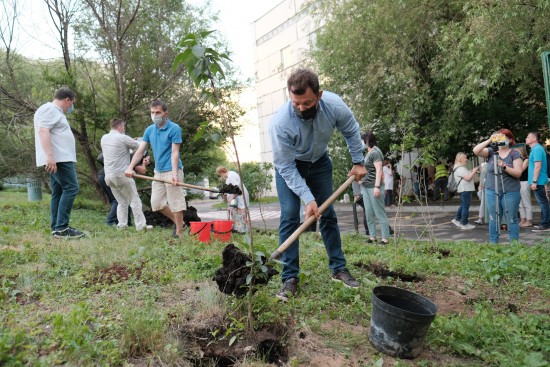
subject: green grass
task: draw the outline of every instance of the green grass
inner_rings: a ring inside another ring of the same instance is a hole
[[[226,244],[215,242],[206,245],[190,238],[170,239],[171,229],[156,228],[149,232],[121,231],[103,225],[107,208],[92,201],[79,199],[71,216],[71,225],[86,232],[86,237],[75,241],[54,240],[49,232],[48,195],[40,202],[29,203],[24,192],[0,191],[0,365],[10,366],[31,365],[111,366],[124,365],[192,365],[200,353],[193,339],[224,335],[223,343],[244,338],[242,323],[247,317],[246,300],[222,295],[211,280],[214,271],[221,266],[221,252]],[[284,304],[272,297],[280,287],[280,276],[259,288],[253,297],[254,327],[260,329],[276,324],[289,326],[284,342],[289,354],[289,365],[309,365],[316,358],[330,358],[335,365],[461,366],[550,366],[550,249],[548,242],[528,247],[519,245],[505,246],[484,245],[462,242],[442,242],[435,245],[400,241],[397,246],[367,246],[363,236],[347,235],[342,239],[349,269],[363,283],[360,289],[348,289],[330,280],[325,249],[318,234],[308,232],[300,238],[302,280],[299,296]],[[443,300],[452,295],[466,300],[453,310],[441,309],[430,329],[423,354],[413,361],[397,360],[376,351],[368,340],[372,289],[381,283],[409,289],[433,299]],[[422,276],[424,282],[404,282],[394,278],[380,278],[366,269],[373,262],[394,271]],[[254,236],[256,250],[270,253],[277,247],[278,239],[274,232]],[[251,357],[241,365],[262,366],[266,364]],[[242,236],[235,236],[236,244],[245,249]],[[450,256],[440,256],[441,249],[450,251]]]

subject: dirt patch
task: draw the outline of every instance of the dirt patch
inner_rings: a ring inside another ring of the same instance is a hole
[[[109,285],[126,281],[130,278],[139,279],[141,278],[143,268],[145,265],[145,260],[142,260],[139,266],[134,267],[130,267],[126,265],[122,264],[116,262],[106,268],[96,267],[88,283],[91,284],[98,284]]]
[[[367,270],[376,276],[381,278],[385,278],[389,277],[400,280],[404,282],[421,282],[425,280],[425,278],[416,274],[408,274],[396,271],[391,271],[384,265],[376,262],[368,264],[364,264],[359,262],[352,264],[363,269]]]
[[[224,249],[222,253],[222,268],[216,270],[214,279],[222,293],[229,294],[233,294],[239,298],[244,296],[248,290],[247,278],[251,272],[250,267],[246,264],[251,262],[251,258],[232,244],[228,244]],[[265,272],[253,277],[249,283],[256,284],[267,284],[270,278],[279,273],[270,265],[265,265]],[[264,265],[266,261],[264,257],[263,261]]]

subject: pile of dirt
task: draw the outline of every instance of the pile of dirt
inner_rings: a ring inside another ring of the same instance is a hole
[[[239,298],[243,297],[248,291],[247,278],[250,273],[250,266],[247,266],[247,262],[251,262],[251,258],[232,244],[228,244],[224,249],[222,253],[222,268],[216,270],[214,279],[216,282],[220,291],[226,294],[233,294]],[[266,265],[268,271],[252,278],[251,284],[267,284],[270,278],[279,273],[272,266]],[[265,266],[266,259],[264,257],[263,262]]]
[[[168,218],[159,212],[148,211],[144,211],[144,215],[146,219],[147,224],[152,225],[156,227],[170,228],[174,226],[174,223]]]

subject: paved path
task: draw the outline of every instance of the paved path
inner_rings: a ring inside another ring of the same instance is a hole
[[[401,208],[387,208],[388,217],[391,225],[401,236],[408,239],[429,240],[432,236],[441,241],[455,241],[466,240],[481,243],[488,243],[488,224],[478,226],[472,230],[460,230],[451,223],[458,208],[458,201],[455,202],[447,203],[442,206],[438,205],[422,206],[408,205]],[[251,208],[251,219],[255,228],[278,229],[280,209],[278,202],[269,204],[262,204],[261,211],[258,204],[253,204]],[[227,210],[213,208],[214,204],[219,204],[220,200],[195,200],[189,203],[197,208],[199,215],[203,221],[220,220],[227,220]],[[352,204],[336,203],[335,207],[340,227],[342,233],[350,233],[355,232],[353,209]],[[532,232],[530,228],[521,228],[520,233],[520,242],[530,245],[544,241],[550,241],[550,232],[538,233]],[[470,223],[477,219],[478,206],[471,206],[470,211]],[[540,216],[540,211],[537,204],[533,204],[534,223],[538,223]],[[359,224],[359,233],[364,233],[362,222],[363,210],[358,206]],[[507,231],[502,231],[500,239],[501,243],[509,243]]]

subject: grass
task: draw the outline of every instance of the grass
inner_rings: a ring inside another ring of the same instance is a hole
[[[0,191],[0,365],[10,366],[29,365],[114,366],[121,365],[207,365],[196,342],[202,338],[227,345],[245,339],[242,326],[246,313],[245,301],[220,294],[211,280],[213,273],[221,264],[221,252],[225,244],[216,241],[206,245],[188,237],[181,240],[170,239],[171,229],[156,228],[150,232],[120,231],[103,225],[107,209],[95,202],[79,198],[71,217],[71,225],[86,232],[86,237],[75,241],[54,240],[49,232],[48,195],[43,201],[29,203],[24,192]],[[299,296],[283,305],[273,297],[280,285],[279,277],[257,290],[252,301],[257,331],[278,324],[288,328],[283,340],[290,366],[310,365],[375,366],[550,366],[550,247],[548,242],[529,247],[482,245],[464,242],[416,243],[402,241],[395,247],[367,246],[362,235],[345,235],[343,242],[350,270],[363,283],[360,289],[349,289],[330,281],[325,250],[318,233],[306,233],[301,238],[302,281]],[[381,284],[407,288],[434,300],[441,309],[432,325],[422,354],[413,361],[394,359],[375,350],[368,340],[371,311],[371,290]],[[404,282],[395,277],[380,277],[369,270],[369,263],[384,266],[393,271],[422,276],[423,281]],[[270,254],[278,245],[276,233],[269,232],[255,236],[256,249]],[[241,360],[239,366],[266,366],[259,358],[248,357]],[[242,236],[234,236],[235,243],[244,248]]]

